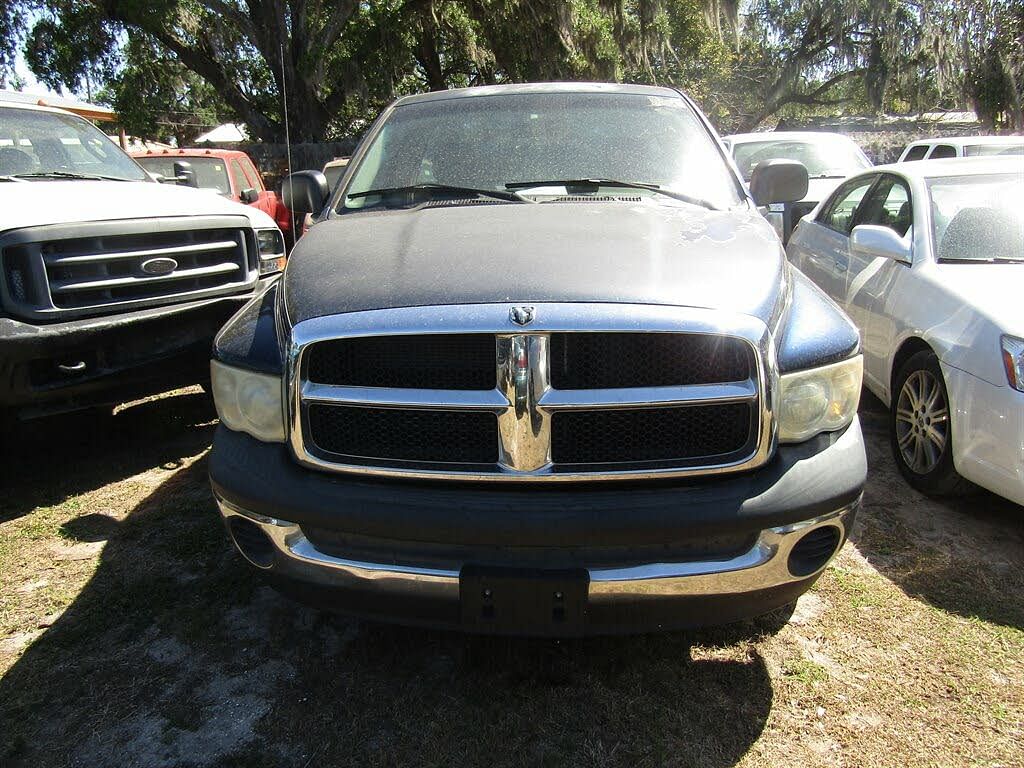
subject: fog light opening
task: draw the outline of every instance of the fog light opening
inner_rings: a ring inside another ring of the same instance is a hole
[[[788,569],[793,576],[800,577],[808,576],[824,567],[837,550],[841,540],[841,531],[837,526],[827,525],[815,529],[807,533],[793,546],[788,559]]]
[[[232,516],[228,521],[228,527],[231,538],[242,555],[253,565],[262,569],[269,569],[274,563],[274,546],[268,535],[255,523],[241,516]]]

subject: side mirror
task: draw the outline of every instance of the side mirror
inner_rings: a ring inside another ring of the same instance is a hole
[[[198,184],[195,173],[191,165],[188,161],[181,160],[173,162],[173,167],[174,179],[177,184],[191,187],[198,188]]]
[[[853,228],[850,240],[850,246],[851,252],[873,258],[878,257],[886,258],[908,265],[912,263],[910,244],[908,240],[899,236],[895,231],[888,227],[875,225],[860,225]]]
[[[809,182],[808,172],[803,164],[797,161],[781,159],[771,159],[760,162],[754,169],[750,180],[749,189],[756,205],[763,206],[775,203],[786,203],[795,202],[802,199],[807,195]]]
[[[259,198],[259,192],[254,188],[247,188],[240,191],[240,199],[242,203],[251,204],[257,202]]]
[[[295,172],[288,176],[282,184],[281,191],[281,198],[285,206],[295,213],[319,213],[325,205],[330,195],[330,189],[326,178],[322,172],[313,170]]]

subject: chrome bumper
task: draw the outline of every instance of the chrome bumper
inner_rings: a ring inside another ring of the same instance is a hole
[[[789,555],[796,543],[814,529],[830,526],[838,528],[840,545],[847,539],[848,529],[860,504],[859,500],[852,504],[816,518],[784,526],[763,530],[750,550],[730,559],[639,564],[626,567],[589,569],[588,604],[628,602],[631,598],[741,595],[813,579],[825,568],[831,556],[815,571],[795,575],[789,571]],[[329,587],[342,587],[372,594],[458,601],[460,594],[460,570],[456,567],[441,569],[348,560],[326,554],[316,549],[295,523],[260,515],[241,509],[221,498],[216,499],[225,522],[238,515],[254,523],[267,535],[274,549],[272,561],[268,566],[249,560],[256,567],[304,582]]]

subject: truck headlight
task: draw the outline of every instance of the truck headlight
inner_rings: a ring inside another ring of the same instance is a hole
[[[256,231],[256,236],[259,258],[259,275],[271,274],[283,270],[285,263],[285,245],[283,236],[279,229],[262,229]]]
[[[858,407],[863,371],[863,358],[859,355],[846,361],[814,369],[780,376],[779,441],[788,443],[804,441],[821,432],[838,430],[851,423]]]
[[[1003,360],[1009,385],[1015,389],[1024,392],[1024,339],[1008,336],[1001,336],[1001,343]]]
[[[212,392],[220,420],[229,429],[244,432],[264,442],[283,442],[285,438],[284,414],[281,377],[258,373],[226,365],[217,361],[211,361],[211,376]]]

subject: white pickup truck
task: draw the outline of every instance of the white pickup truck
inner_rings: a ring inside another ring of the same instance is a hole
[[[223,323],[279,274],[284,262],[284,242],[276,223],[263,212],[207,192],[157,182],[91,123],[65,111],[41,106],[0,102],[0,414],[24,418],[109,404],[205,380],[212,339]]]

